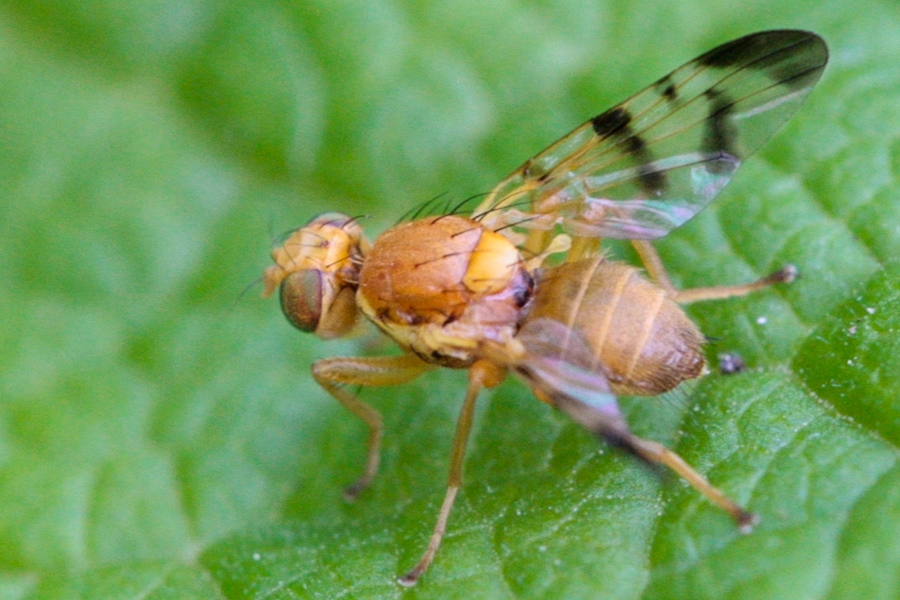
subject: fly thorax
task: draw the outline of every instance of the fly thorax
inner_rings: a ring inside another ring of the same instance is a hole
[[[515,246],[502,236],[469,219],[456,216],[441,216],[400,224],[378,237],[360,272],[357,303],[364,314],[402,346],[429,362],[452,367],[466,367],[475,359],[479,343],[488,340],[506,342],[513,336],[523,308],[532,297],[533,283]]]

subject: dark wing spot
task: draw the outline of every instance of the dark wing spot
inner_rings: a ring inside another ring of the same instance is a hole
[[[669,103],[673,103],[678,100],[678,94],[677,89],[671,78],[671,74],[665,76],[658,81],[655,85],[657,92],[663,96]]]
[[[623,107],[616,107],[594,118],[591,122],[594,132],[602,138],[614,138],[623,145],[627,153],[633,156],[635,161],[639,166],[637,170],[641,188],[648,196],[659,196],[664,192],[666,185],[666,177],[664,172],[655,170],[652,165],[653,157],[644,139],[634,132],[631,126],[632,117]]]
[[[822,39],[809,33],[810,37],[791,45],[786,45],[760,58],[748,66],[755,70],[765,71],[767,76],[776,84],[785,86],[791,89],[802,89],[808,87],[817,80],[828,58],[827,48]]]
[[[704,93],[710,104],[706,130],[703,142],[703,150],[708,153],[723,155],[739,158],[736,148],[736,141],[737,133],[734,123],[730,120],[733,109],[733,104],[724,93],[720,92],[713,88]]]
[[[665,189],[666,181],[666,177],[664,172],[656,170],[651,163],[652,158],[645,141],[640,136],[632,135],[623,142],[629,153],[637,157],[640,164],[637,170],[642,189],[652,195],[659,194]]]
[[[647,152],[646,146],[646,142],[639,136],[632,135],[622,141],[629,153],[638,155]],[[630,135],[630,127],[628,131]]]
[[[754,63],[784,49],[818,39],[816,35],[809,32],[796,30],[772,30],[749,35],[724,44],[708,52],[697,59],[698,64],[714,67],[728,67],[742,65],[753,68],[758,67]],[[758,68],[765,68],[765,62],[761,61]],[[788,53],[795,53],[796,49],[789,49]]]
[[[771,75],[777,84],[785,86],[793,90],[802,90],[812,86],[819,79],[822,70],[827,60],[827,53],[819,64],[810,64],[808,68],[798,73],[794,64],[786,64],[773,71]]]
[[[629,126],[631,122],[631,117],[625,109],[621,107],[616,107],[596,117],[591,121],[594,132],[601,137],[606,137],[614,135],[618,135],[621,131]]]
[[[657,170],[655,166],[645,163],[638,167],[638,174],[642,189],[652,196],[660,196],[665,191],[666,185],[666,175],[664,171]]]
[[[674,85],[670,83],[663,91],[664,97],[671,102],[677,100],[677,93],[676,89]]]
[[[741,64],[756,57],[759,53],[759,36],[748,36],[724,44],[714,49],[698,58],[697,62],[706,66],[724,68]]]
[[[750,35],[719,46],[698,58],[696,62],[705,66],[722,68],[737,67],[750,69],[763,72],[777,84],[787,86],[793,89],[804,89],[817,79],[828,58],[827,46],[819,36],[810,32],[794,30],[773,30]]]

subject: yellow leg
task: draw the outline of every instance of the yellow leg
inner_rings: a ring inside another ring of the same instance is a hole
[[[677,473],[693,487],[729,514],[737,524],[742,533],[749,533],[758,522],[758,517],[754,514],[749,512],[728,497],[693,468],[677,454],[661,444],[630,435],[627,439],[623,440],[628,447],[644,459],[654,463],[665,465]]]
[[[369,431],[366,466],[361,477],[345,489],[344,496],[347,501],[353,501],[363,490],[367,488],[377,473],[380,459],[380,450],[383,428],[381,414],[375,409],[344,388],[344,385],[381,386],[401,384],[413,379],[432,367],[414,355],[401,356],[353,358],[331,358],[318,361],[312,365],[312,373],[317,383],[368,426]]]
[[[469,371],[469,383],[463,405],[458,420],[452,448],[447,490],[432,534],[427,547],[420,560],[413,569],[398,579],[399,583],[406,587],[413,586],[432,563],[446,531],[447,522],[459,489],[462,483],[463,465],[477,397],[482,388],[498,385],[505,375],[506,370],[486,361],[475,362]]]
[[[614,411],[601,411],[594,407],[561,394],[549,393],[551,404],[568,414],[571,418],[608,443],[625,450],[648,462],[663,465],[673,470],[712,502],[726,511],[735,521],[743,533],[749,533],[758,520],[757,516],[747,511],[714,486],[677,454],[659,443],[638,437],[631,433],[621,415]]]
[[[791,283],[798,275],[796,267],[789,265],[767,276],[755,281],[744,284],[729,286],[718,286],[680,290],[675,288],[657,252],[649,241],[641,240],[632,240],[632,244],[652,279],[664,289],[677,303],[686,304],[700,301],[722,299],[738,296],[742,296],[778,283]]]

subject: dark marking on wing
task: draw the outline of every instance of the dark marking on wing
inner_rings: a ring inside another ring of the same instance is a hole
[[[638,169],[638,176],[643,190],[650,196],[655,197],[659,197],[664,194],[667,184],[665,171],[660,170],[652,164],[645,162]]]
[[[657,170],[653,165],[653,155],[648,149],[646,141],[634,132],[631,126],[632,118],[628,111],[620,106],[601,114],[591,120],[592,128],[597,135],[602,138],[614,137],[618,139],[629,154],[633,155],[640,166],[637,172],[642,190],[649,196],[658,197],[665,191],[666,183],[665,173]]]
[[[827,51],[818,36],[809,32],[800,31],[775,30],[746,36],[718,47],[697,59],[698,63],[709,67],[726,68],[738,65],[766,73],[775,84],[788,86],[793,89],[801,89],[810,86],[810,79],[816,80],[821,73],[821,68],[827,58]],[[798,61],[807,61],[816,54],[810,50],[804,50],[803,46],[821,46],[821,60],[812,62],[809,68],[798,72]]]
[[[733,111],[733,102],[723,93],[713,88],[704,93],[710,104],[710,115],[707,121],[707,126],[703,141],[703,150],[708,153],[724,155],[739,158],[736,148],[737,134],[734,122],[730,118]],[[713,168],[717,163],[709,163],[708,167]]]
[[[759,148],[802,104],[819,79],[829,58],[825,40],[810,31],[776,30],[752,34],[719,46],[678,68],[619,105],[603,112],[536,155],[497,185],[476,213],[487,216],[483,224],[497,230],[509,227],[530,231],[529,221],[552,214],[567,233],[583,238],[658,239],[683,224],[703,209],[719,194],[744,160]],[[603,206],[616,210],[587,210]]]
[[[628,133],[631,137],[627,138],[624,142],[626,149],[637,157],[641,163],[638,167],[638,176],[643,190],[651,195],[659,195],[664,191],[666,184],[665,174],[663,172],[656,170],[652,162],[652,154],[648,149],[645,141],[640,136],[632,134],[630,128],[627,128]]]
[[[809,65],[806,69],[798,70],[799,61],[809,61],[810,57],[803,53],[798,53],[796,46],[790,46],[781,49],[757,61],[751,66],[756,69],[766,71],[774,83],[795,90],[806,88],[821,75],[821,69],[827,56],[821,57],[821,62],[816,61]],[[804,43],[816,43],[816,38],[810,38]]]
[[[639,156],[644,155],[647,151],[647,146],[645,141],[640,137],[633,134],[629,128],[627,131],[630,137],[623,139],[623,144],[627,151],[628,152]]]
[[[766,68],[765,58],[774,56],[780,53],[772,54],[771,49],[774,47],[788,50],[788,54],[796,54],[792,49],[795,45],[815,40],[816,36],[804,31],[773,30],[749,35],[724,44],[708,52],[697,59],[698,63],[703,65],[724,68],[740,65],[744,65],[754,68]],[[775,59],[776,62],[784,59]],[[754,61],[759,61],[758,66]]]
[[[623,107],[619,106],[605,112],[592,119],[592,126],[595,133],[602,138],[614,135],[618,135],[624,128],[628,127],[631,121],[631,117]]]
[[[655,84],[657,91],[671,104],[678,100],[678,92],[677,88],[672,80],[671,75],[666,75]]]

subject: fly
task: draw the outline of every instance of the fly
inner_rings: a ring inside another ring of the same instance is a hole
[[[383,427],[380,413],[345,387],[399,385],[437,367],[468,369],[468,384],[453,443],[447,490],[430,540],[418,564],[398,581],[413,586],[436,556],[461,483],[464,457],[477,398],[482,389],[497,386],[510,372],[525,382],[541,400],[562,411],[598,437],[646,461],[668,466],[733,518],[742,531],[750,531],[757,517],[721,492],[670,449],[632,434],[618,409],[617,395],[658,395],[708,371],[702,349],[704,338],[679,305],[743,295],[770,285],[793,281],[797,271],[790,265],[749,284],[676,290],[651,242],[686,223],[718,195],[742,163],[799,108],[819,79],[829,58],[824,40],[811,32],[789,30],[758,32],[719,46],[679,68],[621,104],[598,115],[523,164],[499,184],[469,217],[455,214],[417,218],[389,229],[370,245],[355,220],[333,212],[316,218],[272,251],[276,264],[266,271],[264,296],[280,286],[283,312],[293,325],[327,339],[346,335],[361,313],[405,350],[400,356],[328,358],[312,364],[313,378],[369,428],[367,461],[360,477],[344,493],[352,501],[372,482],[378,468]],[[599,248],[602,237],[631,241],[646,271],[607,258]]]

